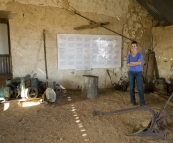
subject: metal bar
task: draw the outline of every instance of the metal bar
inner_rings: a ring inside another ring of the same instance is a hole
[[[149,131],[143,132],[145,131],[140,131],[142,132],[131,134],[125,134],[128,136],[134,136],[147,137],[164,137],[164,133],[155,132]]]
[[[157,112],[155,113],[151,108],[143,106],[125,109],[118,110],[110,112],[102,112],[95,110],[93,111],[93,115],[97,116],[98,115],[114,115],[118,114],[127,113],[135,111],[143,110],[148,111],[152,114],[152,118],[147,127],[143,130],[139,132],[130,134],[126,134],[129,136],[140,136],[142,137],[151,136],[164,137],[164,133],[160,133],[158,129],[159,129],[159,123],[163,121],[166,118],[173,114],[173,111],[172,111],[168,113],[164,116],[160,117],[160,115],[166,107],[172,98],[173,96],[173,92],[172,94],[169,98],[164,106],[160,111],[161,112]]]
[[[7,57],[7,72],[9,75],[10,71],[9,73],[10,69],[9,71],[10,66],[9,61],[9,57]]]
[[[102,27],[109,31],[110,31],[123,37],[131,41],[135,41],[134,40],[127,37],[121,34],[119,34],[119,33],[112,30],[102,25],[99,25]],[[94,21],[89,19],[89,18],[86,17],[76,12],[74,13],[81,17],[85,19],[94,23],[95,24],[96,24],[98,23]]]
[[[156,122],[157,122],[158,125],[161,121],[162,121],[168,117],[173,114],[173,111],[170,112],[166,114],[166,115],[159,118],[159,117],[163,111],[165,109],[172,98],[173,96],[173,92],[171,95],[164,106],[160,111],[157,116],[158,116],[159,120],[158,118]]]
[[[6,56],[9,57],[9,54],[1,54],[0,57]]]
[[[168,117],[173,114],[173,111],[172,111],[168,113],[167,114],[156,121],[157,125],[158,124]]]
[[[1,65],[2,69],[2,74],[4,74],[4,58],[2,57]]]
[[[173,96],[173,92],[171,95],[164,106],[160,111],[158,114],[160,115],[166,107],[172,98]]]
[[[9,74],[9,66],[10,68],[9,59],[11,57],[5,57],[7,58],[6,62],[7,66],[7,71],[5,72]]]
[[[140,107],[137,107],[125,109],[118,110],[110,112],[102,112],[95,110],[93,111],[93,115],[96,115],[94,116],[99,115],[114,115],[126,113],[137,111],[146,110],[144,111],[149,111],[152,115],[153,118],[152,118],[150,127],[149,127],[148,131],[152,131],[156,121],[156,114],[155,113],[151,108],[143,106],[138,106]]]
[[[1,56],[0,54],[0,74],[11,74],[11,67],[10,56],[9,55],[7,56]]]
[[[7,57],[4,57],[4,72],[6,75],[7,71]]]

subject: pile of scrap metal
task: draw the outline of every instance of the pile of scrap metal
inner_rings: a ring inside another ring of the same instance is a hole
[[[126,81],[120,78],[121,79],[117,82],[119,83],[114,83],[113,86],[115,90],[118,90],[126,92],[129,86],[129,81]]]
[[[21,77],[18,77],[11,79],[6,80],[6,84],[1,88],[0,89],[0,100],[2,101],[14,99],[25,98],[30,99],[38,97],[41,94],[45,92],[46,86],[44,82],[37,80],[39,79],[35,77],[34,78],[35,74],[32,78],[29,74],[25,76],[20,78]]]
[[[112,89],[123,91],[125,91],[123,92],[127,91],[127,89],[129,86],[129,81],[125,80],[124,81],[122,77],[120,77],[120,81],[119,79],[118,83],[113,83],[108,69],[106,71],[110,79],[112,85]]]
[[[18,87],[20,84],[20,78],[13,78],[15,79],[7,80],[6,79],[6,84],[1,87],[0,90],[0,101],[9,100],[11,98],[15,97],[16,96],[17,98],[18,94]]]

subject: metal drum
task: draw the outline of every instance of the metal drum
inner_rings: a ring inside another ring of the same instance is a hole
[[[97,76],[89,75],[83,75],[84,79],[83,77],[82,93],[82,96],[85,98],[96,98],[98,95],[98,78]]]

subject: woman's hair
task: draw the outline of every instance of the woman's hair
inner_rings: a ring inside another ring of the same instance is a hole
[[[133,41],[132,40],[131,45],[134,44],[138,45],[139,44],[135,41]]]

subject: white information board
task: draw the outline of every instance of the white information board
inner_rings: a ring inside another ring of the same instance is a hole
[[[91,68],[112,68],[121,67],[121,55],[122,37],[120,36],[99,35],[91,35],[71,34],[59,34],[57,35],[58,55],[58,70],[70,69],[81,70],[91,70]]]

